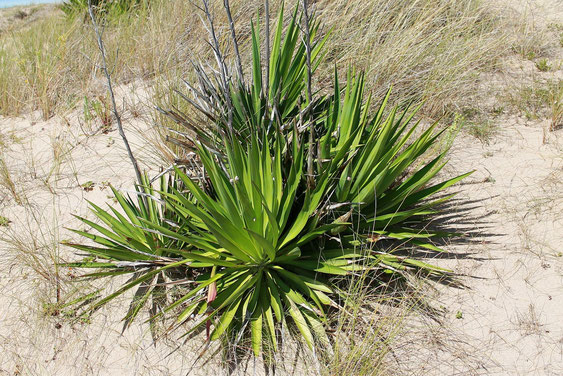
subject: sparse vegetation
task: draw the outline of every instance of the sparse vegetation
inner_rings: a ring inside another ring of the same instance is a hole
[[[82,189],[85,191],[92,191],[94,189],[95,183],[92,181],[88,181],[86,182],[81,184]]]
[[[488,119],[484,119],[479,121],[469,123],[467,130],[469,134],[475,137],[485,143],[488,143],[494,135],[496,128],[495,123],[494,125],[494,120]]]
[[[103,133],[107,133],[110,129],[112,125],[113,121],[112,115],[108,101],[105,96],[99,96],[98,99],[89,99],[85,95],[84,99],[83,108],[84,120],[87,124],[97,119],[100,123],[100,128]]]
[[[138,6],[141,0],[90,0],[92,7],[98,14],[103,13],[108,13],[114,16],[119,16],[130,11],[137,6]],[[86,16],[88,10],[89,0],[65,0],[60,7],[63,12],[69,17]]]
[[[11,173],[7,164],[6,165],[5,157],[2,152],[0,155],[0,184],[3,188],[9,192],[16,203],[20,205],[23,203],[23,199],[22,195],[12,177],[12,173]]]
[[[563,120],[563,80],[558,79],[543,81],[536,81],[529,85],[522,86],[511,91],[506,97],[507,102],[514,107],[522,112],[528,120],[535,120],[539,118],[546,118],[550,119],[550,130],[558,129],[561,125]]]
[[[39,294],[39,300],[43,307],[47,307],[49,302],[53,300],[57,304],[62,304],[62,285],[64,278],[61,274],[59,264],[62,261],[60,257],[59,231],[57,218],[45,212],[26,206],[24,211],[26,215],[24,221],[20,221],[19,226],[11,226],[1,231],[0,236],[0,241],[2,245],[2,261],[8,260],[17,261],[19,265],[32,271],[34,276],[46,282]]]
[[[0,217],[0,226],[4,227],[8,226],[11,222],[7,217],[1,216]]]

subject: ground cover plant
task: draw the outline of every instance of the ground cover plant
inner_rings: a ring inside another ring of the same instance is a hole
[[[413,120],[417,109],[388,107],[390,90],[372,114],[371,97],[365,94],[364,74],[349,70],[344,86],[335,71],[331,90],[327,93],[312,91],[313,75],[323,58],[328,36],[318,38],[319,20],[310,14],[306,1],[295,7],[285,28],[284,11],[280,9],[272,40],[260,41],[271,34],[268,22],[264,34],[259,31],[259,19],[251,24],[251,69],[245,73],[239,54],[234,24],[229,25],[234,59],[229,63],[216,35],[214,22],[206,0],[201,8],[210,34],[209,44],[216,59],[217,69],[206,70],[203,64],[194,63],[198,84],[188,84],[191,93],[181,96],[208,121],[200,124],[196,118],[176,110],[160,110],[185,128],[185,132],[174,131],[179,143],[195,153],[191,165],[177,166],[161,176],[161,189],[154,189],[146,176],[140,181],[135,199],[113,191],[119,207],[106,209],[90,204],[101,223],[79,218],[99,234],[75,230],[93,243],[68,244],[87,254],[86,259],[66,266],[99,269],[85,277],[106,278],[129,274],[131,278],[115,291],[92,300],[87,310],[92,311],[132,289],[135,294],[124,320],[126,327],[149,302],[152,306],[150,322],[172,315],[187,337],[206,331],[208,341],[220,339],[230,344],[250,347],[256,356],[278,350],[282,331],[293,328],[311,349],[330,350],[331,340],[326,327],[327,314],[339,311],[347,295],[340,282],[353,275],[367,275],[377,283],[390,275],[413,272],[444,276],[450,271],[428,263],[408,251],[413,247],[441,253],[430,239],[449,235],[425,228],[428,218],[439,214],[437,207],[452,196],[437,195],[469,174],[437,182],[433,181],[445,164],[445,149],[430,159],[426,156],[442,134],[434,125],[418,131],[420,123]],[[396,240],[393,247],[379,245],[384,240]],[[225,10],[230,19],[229,2],[225,2]]]

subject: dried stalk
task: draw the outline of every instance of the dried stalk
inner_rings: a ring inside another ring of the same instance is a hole
[[[120,116],[118,112],[113,89],[112,85],[111,74],[108,69],[107,65],[106,52],[98,24],[95,17],[91,0],[88,0],[88,12],[92,22],[96,36],[98,47],[100,51],[102,59],[102,71],[104,72],[107,82],[108,92],[109,92],[112,104],[113,114],[116,120],[118,131],[122,139],[129,157],[134,169],[136,176],[139,185],[143,185],[143,182],[140,170],[136,159],[133,154],[127,138],[124,132]]]
[[[306,53],[307,73],[307,106],[305,116],[307,121],[309,121],[310,108],[312,103],[312,83],[311,52],[310,27],[309,23],[308,4],[308,0],[302,0],[302,4],[304,15],[304,28]],[[307,172],[307,185],[309,189],[314,189],[315,183],[313,173],[313,151],[314,129],[314,123],[309,122],[309,142],[308,149]]]
[[[229,23],[229,28],[230,28],[234,51],[235,53],[239,78],[241,84],[244,84],[244,78],[241,59],[238,46],[234,24],[231,13],[230,9],[229,0],[224,0],[224,5],[228,19]]]
[[[265,0],[265,29],[266,38],[265,36],[266,61],[265,72],[266,76],[265,83],[265,90],[264,94],[267,100],[269,100],[269,79],[270,57],[270,20],[269,5],[269,1]]]
[[[208,26],[204,25],[208,31],[210,38],[211,38],[210,45],[213,51],[218,65],[220,69],[220,75],[227,105],[228,113],[228,129],[232,134],[232,103],[231,101],[229,84],[230,78],[228,69],[226,65],[224,57],[221,52],[220,45],[215,30],[214,21],[209,9],[209,0],[201,0],[204,6],[203,10],[207,18]]]

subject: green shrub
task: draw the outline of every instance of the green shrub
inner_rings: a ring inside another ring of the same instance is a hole
[[[105,268],[94,277],[131,273],[132,277],[124,286],[90,306],[92,310],[133,288],[137,288],[136,299],[126,318],[132,319],[147,300],[158,276],[168,282],[185,283],[186,289],[169,299],[151,320],[172,313],[180,324],[189,322],[188,336],[207,329],[208,340],[250,341],[254,354],[277,349],[280,328],[295,327],[311,348],[327,349],[332,341],[325,327],[328,311],[339,310],[346,293],[338,283],[349,274],[370,274],[372,278],[414,271],[441,276],[450,272],[417,258],[409,249],[423,247],[428,252],[441,252],[429,239],[449,235],[426,229],[427,219],[439,214],[438,206],[452,196],[435,195],[464,178],[467,174],[436,183],[431,181],[445,164],[445,150],[429,160],[426,156],[441,134],[434,125],[420,132],[413,120],[416,110],[387,108],[389,92],[374,114],[370,114],[370,98],[364,95],[364,75],[350,71],[343,89],[335,73],[333,89],[328,94],[312,93],[310,77],[320,63],[325,40],[314,41],[318,24],[312,20],[309,28],[300,29],[298,20],[309,19],[295,11],[284,33],[281,11],[266,65],[261,58],[260,30],[252,26],[252,70],[248,82],[238,61],[239,73],[231,75],[216,43],[219,68],[210,73],[195,64],[200,86],[191,90],[197,98],[183,97],[210,121],[200,127],[194,118],[177,111],[161,111],[188,129],[181,143],[194,149],[198,164],[184,170],[176,167],[169,183],[157,193],[148,185],[139,188],[139,198],[135,203],[114,192],[125,215],[110,207],[111,213],[93,205],[93,212],[105,225],[80,218],[102,236],[79,231],[98,245],[71,245],[97,258],[74,266]],[[396,241],[392,247],[384,247],[384,241]]]

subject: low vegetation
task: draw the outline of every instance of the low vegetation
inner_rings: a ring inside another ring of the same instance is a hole
[[[332,29],[325,62],[318,70],[320,84],[330,83],[335,63],[342,75],[352,61],[356,67],[366,72],[367,88],[377,97],[382,97],[391,84],[396,96],[402,100],[424,100],[423,113],[435,116],[457,111],[474,91],[479,71],[494,69],[496,60],[505,53],[511,42],[509,25],[492,8],[477,0],[465,2],[439,1],[392,1],[371,0],[358,3],[340,1],[318,2],[317,12],[323,19],[322,35]],[[103,93],[98,80],[97,49],[89,24],[84,17],[65,17],[63,12],[54,10],[50,16],[32,22],[25,27],[1,33],[0,63],[0,114],[16,115],[29,110],[40,110],[44,118],[64,113],[80,104],[84,96],[95,97]],[[170,84],[180,84],[189,66],[185,64],[190,56],[212,57],[200,38],[205,33],[193,4],[179,0],[165,1],[157,0],[150,3],[138,2],[134,12],[119,14],[108,13],[104,36],[115,81],[119,84],[127,84],[139,80],[147,81],[155,101],[165,107],[178,101],[177,97],[171,98]],[[261,1],[232,3],[233,18],[243,21],[247,15],[258,10],[263,11]],[[226,17],[219,11],[223,3],[217,0],[209,5],[222,29],[227,23]],[[243,22],[239,33],[242,49],[248,48],[250,31]],[[272,12],[277,11],[278,4],[271,4]],[[76,0],[83,7],[86,2]],[[226,37],[229,33],[221,33],[220,37]]]
[[[512,90],[507,94],[505,99],[508,104],[520,112],[529,120],[535,120],[545,118],[549,120],[549,126],[550,130],[555,130],[560,128],[563,124],[563,80],[557,79],[540,80],[538,79],[528,84],[524,84]]]
[[[85,260],[70,266],[100,269],[89,276],[102,277],[130,274],[130,280],[120,288],[95,300],[88,309],[92,311],[134,288],[136,295],[124,320],[128,326],[145,305],[158,306],[150,320],[172,314],[179,327],[187,323],[186,336],[207,330],[207,340],[222,340],[228,349],[252,348],[254,355],[272,359],[282,332],[295,327],[310,350],[329,351],[334,340],[327,334],[327,312],[339,313],[344,302],[350,300],[342,284],[351,275],[365,275],[377,285],[387,282],[391,276],[411,271],[438,276],[448,275],[448,271],[416,257],[410,249],[425,249],[428,255],[442,251],[431,240],[451,235],[428,227],[428,220],[439,213],[438,206],[451,198],[440,193],[469,174],[437,182],[432,180],[445,165],[445,149],[429,159],[426,153],[435,145],[441,133],[434,125],[421,132],[413,120],[416,110],[387,108],[390,92],[381,101],[375,113],[371,113],[370,96],[366,95],[364,75],[350,70],[342,87],[336,72],[330,94],[312,92],[313,74],[321,64],[327,38],[318,37],[319,22],[306,13],[298,14],[297,7],[285,30],[282,8],[264,61],[261,55],[262,45],[258,22],[251,27],[252,70],[245,80],[241,57],[228,64],[213,31],[216,26],[207,12],[212,48],[217,58],[216,70],[206,70],[203,65],[196,65],[199,88],[192,86],[192,97],[183,97],[209,122],[198,125],[188,114],[161,110],[186,130],[180,143],[196,153],[192,166],[175,167],[168,177],[162,176],[160,189],[156,192],[145,177],[139,186],[137,198],[128,198],[113,190],[120,208],[105,210],[92,203],[93,212],[103,224],[80,218],[100,234],[74,230],[96,244],[69,244],[88,255]],[[302,32],[298,20],[305,20]],[[168,289],[167,284],[184,287]],[[228,66],[239,67],[233,73]]]
[[[141,1],[137,0],[66,0],[61,4],[60,8],[68,17],[72,18],[81,16],[85,17],[88,12],[88,6],[91,5],[95,13],[102,14],[110,14],[111,17],[118,17],[127,12],[131,11],[138,6]]]

